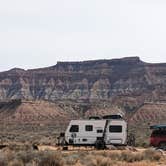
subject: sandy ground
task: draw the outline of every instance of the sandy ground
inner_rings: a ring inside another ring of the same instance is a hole
[[[99,151],[100,150],[95,150],[94,147],[76,147],[68,146],[68,150],[63,150],[63,148],[59,146],[51,146],[45,145],[41,145],[39,146],[38,147],[39,151],[50,150],[57,151],[59,150],[63,152],[64,153],[76,152],[81,151],[94,151],[98,152],[97,151],[101,152],[101,150]],[[143,152],[148,149],[140,147],[134,148],[129,148],[127,147],[122,150],[115,149],[111,149],[103,150],[104,151],[108,151],[121,152],[127,150],[131,151],[136,153]],[[166,156],[166,151],[160,150],[161,149],[157,150],[155,150],[161,153],[162,155]]]

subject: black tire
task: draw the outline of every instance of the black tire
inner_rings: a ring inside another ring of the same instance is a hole
[[[97,140],[95,144],[95,148],[98,150],[102,150],[105,149],[105,142],[101,140]]]
[[[163,150],[166,150],[166,142],[162,142],[159,144],[159,148]]]

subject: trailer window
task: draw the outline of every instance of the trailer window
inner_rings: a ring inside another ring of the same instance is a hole
[[[85,127],[85,131],[93,131],[93,126],[91,125],[86,125]]]
[[[109,132],[120,133],[122,132],[122,126],[118,125],[111,125],[113,126],[109,126]]]
[[[97,132],[98,133],[103,133],[103,130],[102,129],[98,129]]]
[[[70,129],[70,132],[79,132],[79,126],[77,125],[72,125]]]

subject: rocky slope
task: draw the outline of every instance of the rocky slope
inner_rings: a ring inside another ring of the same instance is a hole
[[[162,102],[166,101],[166,64],[152,64],[146,63],[140,60],[139,57],[126,58],[109,60],[102,60],[78,62],[59,62],[54,66],[39,69],[29,70],[25,70],[17,68],[0,73],[0,100],[3,101],[14,99],[20,99],[28,101],[42,100],[50,102],[53,102],[58,105],[57,113],[60,109],[64,111],[68,110],[70,112],[78,113],[80,117],[99,114],[99,115],[116,112],[124,113],[128,119],[146,102]],[[23,103],[24,108],[29,108],[28,104]],[[29,115],[35,113],[30,111]],[[45,115],[51,113],[46,111]],[[45,109],[48,106],[44,106]],[[17,115],[19,118],[19,113]]]
[[[9,102],[1,102],[0,105],[0,117],[1,121],[0,122],[3,123],[8,124],[17,123],[24,124],[22,123],[37,124],[49,124],[47,123],[54,124],[60,123],[62,124],[66,121],[68,121],[73,118],[78,118],[79,116],[79,114],[78,113],[74,111],[70,112],[71,111],[64,110],[58,105],[57,104],[44,101],[25,101],[13,100]]]
[[[166,87],[165,89],[166,75],[166,64],[150,64],[143,62],[137,57],[133,57],[129,58],[118,59],[108,60],[89,61],[81,62],[58,62],[57,65],[51,67],[32,70],[25,70],[16,68],[5,72],[0,73],[0,100],[13,99],[25,99],[34,100],[39,99],[52,101],[63,100],[71,100],[89,102],[105,100],[107,101],[116,102],[116,98],[119,97],[126,100],[126,97],[133,102],[141,102],[146,100],[150,101],[161,100],[165,100],[166,96],[165,95]]]

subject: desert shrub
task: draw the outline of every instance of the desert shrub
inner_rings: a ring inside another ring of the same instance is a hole
[[[145,160],[154,161],[159,161],[162,157],[160,153],[155,151],[156,150],[148,149],[141,153],[142,152],[138,153],[134,153],[130,151],[126,151],[122,152],[120,156],[118,156],[120,161],[133,162],[137,162]],[[118,158],[117,159],[118,161]]]
[[[15,153],[9,149],[5,149],[3,152],[4,155],[7,161],[13,160],[15,157]]]
[[[6,166],[7,165],[7,161],[6,157],[2,154],[0,154],[0,166]]]
[[[60,153],[51,151],[40,151],[42,152],[36,151],[31,150],[29,151],[20,151],[16,153],[15,158],[15,159],[21,163],[21,161],[24,165],[26,165],[24,164],[29,165],[27,164],[32,165],[32,162],[34,166],[63,166],[63,161]]]
[[[31,163],[33,162],[37,164],[35,165],[44,166],[61,166],[63,165],[63,161],[60,153],[52,151],[40,151],[42,152],[34,151],[24,151],[26,152],[22,152],[18,153],[17,158],[22,160],[24,164],[25,163]]]
[[[128,164],[124,163],[117,163],[117,165],[115,166],[156,166],[156,164],[155,163],[151,163],[146,161],[141,161],[141,162],[127,163]]]
[[[67,165],[71,165],[72,166],[76,164],[79,160],[79,159],[83,159],[84,158],[84,154],[83,156],[81,155],[86,153],[73,153],[69,155],[65,158],[65,164]]]
[[[8,163],[8,166],[24,166],[23,162],[20,160],[15,159],[11,161]]]
[[[65,160],[65,164],[68,166],[72,166],[76,164],[76,163],[79,161],[72,158],[70,158]]]
[[[11,144],[11,146],[10,144],[8,148],[13,151],[17,152],[22,151],[29,151],[27,150],[32,149],[32,145],[28,144],[20,145]]]
[[[96,156],[100,156],[107,157],[108,155],[109,154],[105,151],[94,151],[93,153],[93,151],[89,154]]]
[[[128,151],[124,151],[126,152],[122,152],[120,158],[120,160],[128,162],[134,162],[143,160],[143,156],[140,152],[139,154],[137,153],[138,154]]]
[[[89,160],[88,159],[86,165],[89,166],[111,166],[115,165],[115,161],[113,161],[107,157],[97,156],[91,156]]]
[[[112,152],[108,154],[110,155],[107,157],[109,157],[113,160],[117,160],[118,161],[119,160],[121,155],[119,154],[121,153],[116,152]]]
[[[158,152],[152,149],[148,149],[144,151],[143,154],[145,160],[155,161],[159,161],[162,157],[162,155]]]
[[[17,153],[16,158],[20,160],[24,163],[27,163],[33,160],[34,160],[34,158],[38,155],[33,151],[21,151]]]
[[[60,154],[56,152],[50,151],[45,151],[41,153],[41,156],[38,163],[39,166],[63,166],[64,164],[64,163]]]
[[[106,151],[108,150],[100,151],[77,151],[72,152],[68,151],[69,152],[53,151],[49,150],[43,151],[27,150],[23,148],[24,150],[15,151],[15,147],[13,151],[8,148],[6,148],[2,150],[4,151],[0,151],[0,166],[20,166],[24,165],[29,166],[65,166],[118,166],[155,166],[152,164],[158,161],[161,163],[166,163],[164,157],[161,153],[156,151],[152,149],[148,149],[142,152],[127,150],[123,151]]]
[[[116,152],[108,151],[101,151],[99,152],[93,152],[92,154],[96,156],[101,156],[110,158],[112,160],[119,160],[120,158],[120,153],[115,151]]]

